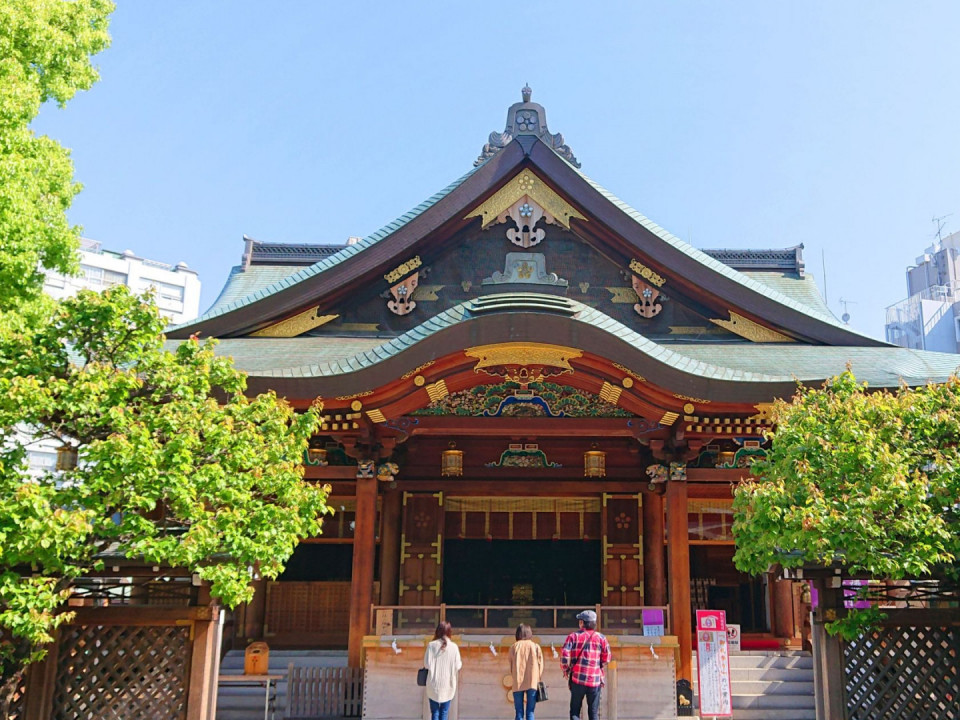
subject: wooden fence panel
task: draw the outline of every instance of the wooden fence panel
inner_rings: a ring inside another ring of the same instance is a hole
[[[56,720],[86,720],[90,718],[123,718],[127,720],[148,720],[161,717],[173,720],[186,717],[188,676],[191,656],[190,628],[186,626],[68,625],[61,628],[52,717]]]
[[[868,632],[843,646],[844,680],[848,720],[960,720],[960,627],[887,626]]]
[[[343,667],[298,667],[291,663],[288,668],[287,720],[318,720],[322,718],[343,718],[360,717],[362,710],[362,669]]]

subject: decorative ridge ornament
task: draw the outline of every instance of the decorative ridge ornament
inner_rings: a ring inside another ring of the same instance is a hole
[[[330,322],[340,316],[336,314],[318,315],[319,306],[315,306],[298,314],[275,323],[252,333],[250,337],[285,338],[294,337]]]
[[[510,214],[511,209],[514,205],[519,214],[522,205],[521,201],[532,201],[543,214],[543,220],[548,223],[559,225],[569,230],[571,217],[586,221],[585,217],[581,214],[529,169],[525,168],[493,195],[464,218],[482,216],[482,228],[505,221]],[[524,226],[515,219],[521,232]],[[514,230],[516,237],[523,234]],[[528,226],[533,229],[534,222]],[[539,239],[529,244],[536,244]]]
[[[723,320],[710,318],[711,322],[753,342],[764,343],[793,343],[794,339],[757,323],[731,310],[728,310],[730,320]]]
[[[391,283],[393,283],[399,280],[409,273],[421,267],[422,261],[419,256],[415,256],[415,257],[407,261],[388,273],[384,275],[384,279]]]
[[[538,343],[515,342],[473,347],[465,349],[463,354],[478,360],[474,370],[477,372],[498,366],[545,367],[557,368],[564,372],[574,372],[569,360],[582,357],[583,351],[574,348]]]
[[[413,296],[419,284],[420,269],[422,262],[420,256],[415,256],[383,276],[391,286],[385,294],[389,299],[387,305],[389,310],[395,314],[401,316],[407,315],[415,309],[416,305]]]
[[[581,166],[569,146],[565,144],[562,134],[548,132],[545,109],[540,104],[531,102],[532,89],[526,84],[521,91],[522,101],[511,105],[507,113],[507,118],[504,131],[491,133],[474,165],[478,166],[495,155],[519,135],[534,135],[559,155],[577,168]]]

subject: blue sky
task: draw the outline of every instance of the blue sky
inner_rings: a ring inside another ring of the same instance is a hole
[[[934,238],[933,216],[949,215],[946,232],[960,230],[960,52],[960,2],[528,2],[512,4],[429,2],[120,2],[112,23],[113,47],[97,58],[102,81],[62,109],[46,107],[34,126],[72,148],[77,177],[85,186],[69,216],[106,247],[169,262],[185,261],[201,274],[204,309],[216,296],[230,268],[240,261],[243,234],[267,241],[336,242],[373,232],[467,171],[491,131],[503,129],[506,110],[526,81],[547,110],[550,130],[563,133],[587,174],[662,226],[697,247],[786,247],[804,242],[807,268],[822,282],[821,253],[825,254],[829,304],[839,316],[845,298],[856,329],[882,338],[884,307],[905,297],[904,269]]]

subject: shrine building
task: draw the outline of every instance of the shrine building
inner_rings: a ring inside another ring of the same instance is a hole
[[[582,607],[598,607],[601,629],[625,647],[631,637],[675,637],[676,678],[691,679],[692,617],[697,608],[726,610],[727,622],[740,624],[745,647],[800,647],[806,613],[799,591],[772,574],[750,577],[733,567],[732,488],[766,450],[770,402],[794,395],[798,381],[816,386],[848,367],[873,388],[944,380],[957,368],[956,356],[898,348],[856,332],[833,316],[804,267],[801,247],[764,250],[695,250],[587,177],[562,135],[548,131],[545,111],[526,87],[469,172],[379,231],[341,246],[270,243],[246,239],[242,259],[209,312],[168,332],[171,345],[192,335],[221,338],[218,350],[249,375],[250,394],[272,390],[303,410],[322,397],[324,424],[304,458],[307,479],[331,484],[334,515],[324,521],[322,536],[303,539],[280,579],[262,585],[253,603],[236,614],[234,635],[241,640],[264,639],[274,647],[348,648],[350,665],[361,666],[392,637],[429,633],[442,616],[468,637],[509,636],[519,620],[531,623],[540,636],[565,635]]]

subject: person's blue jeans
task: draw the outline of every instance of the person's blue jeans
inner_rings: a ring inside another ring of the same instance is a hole
[[[516,714],[515,720],[534,720],[534,712],[537,701],[537,689],[530,689],[525,691],[514,691],[513,695]],[[524,713],[524,699],[526,699],[526,710]]]
[[[430,699],[429,703],[431,714],[431,720],[447,720],[451,701],[448,701],[440,703]]]

